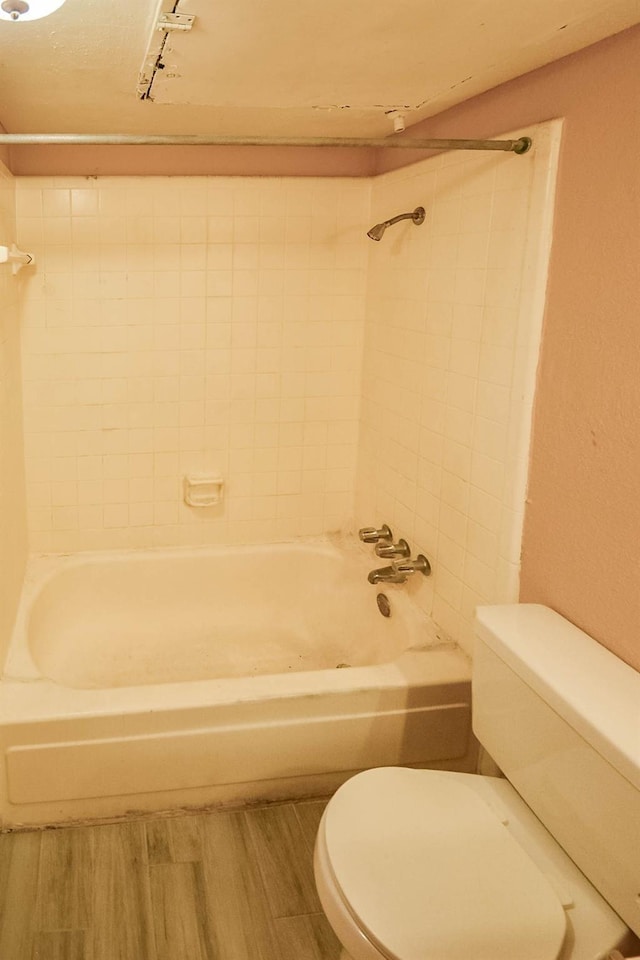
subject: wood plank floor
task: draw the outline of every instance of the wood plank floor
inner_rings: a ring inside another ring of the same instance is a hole
[[[315,835],[324,806],[324,801],[303,801],[240,811],[218,812],[173,818],[0,835],[0,960],[339,960],[341,949],[321,910],[313,882],[312,855]]]

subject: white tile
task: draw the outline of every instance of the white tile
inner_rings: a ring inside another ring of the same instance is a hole
[[[417,535],[436,560],[439,540],[443,557],[442,592],[432,600],[444,629],[467,636],[470,596],[478,596],[482,569],[471,566],[475,587],[466,581],[464,555],[487,566],[504,491],[514,511],[523,490],[526,444],[518,440],[531,408],[518,392],[509,397],[514,368],[524,391],[532,391],[536,339],[526,331],[530,319],[521,308],[523,259],[522,220],[527,210],[529,174],[509,172],[499,156],[440,156],[373,181],[323,178],[106,178],[93,184],[81,178],[19,181],[21,220],[42,246],[39,255],[48,272],[25,290],[24,365],[31,520],[46,547],[81,549],[146,543],[241,540],[314,532],[349,518],[354,496]],[[230,513],[218,524],[199,524],[180,502],[180,472],[186,463],[205,462],[208,451],[229,474]],[[402,224],[379,245],[365,240],[362,227],[417,202],[417,196],[429,212],[424,229]],[[434,583],[426,585],[424,604],[431,604]],[[357,483],[354,476],[357,443],[361,464]]]

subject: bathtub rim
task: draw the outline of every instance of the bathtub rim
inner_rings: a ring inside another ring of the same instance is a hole
[[[440,655],[430,659],[440,661],[437,671],[428,674],[429,683],[468,682],[470,675],[470,662],[462,650],[452,640],[429,646],[411,648],[390,663],[343,669],[333,668],[313,671],[245,677],[109,688],[91,688],[85,689],[65,687],[45,678],[27,679],[3,678],[0,682],[0,724],[61,720],[102,718],[119,714],[123,715],[192,710],[210,706],[241,704],[366,691],[374,688],[381,692],[407,688],[418,679],[424,679],[425,658],[432,654]]]

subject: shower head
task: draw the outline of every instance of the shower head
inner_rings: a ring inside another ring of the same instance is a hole
[[[386,229],[389,224],[388,222],[383,222],[375,225],[367,232],[367,236],[376,241],[380,241]]]
[[[416,226],[420,225],[424,222],[426,214],[424,208],[420,206],[415,208],[412,212],[402,214],[380,223],[376,224],[367,232],[367,236],[376,241],[380,241],[386,229],[390,226],[400,221],[410,219]]]

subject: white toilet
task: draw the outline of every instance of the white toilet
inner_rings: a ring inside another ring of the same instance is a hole
[[[318,832],[314,861],[317,889],[325,914],[349,957],[358,960],[604,960],[616,949],[624,956],[639,954],[640,916],[640,675],[550,609],[535,604],[479,608],[473,674],[473,723],[475,734],[509,779],[405,768],[378,768],[356,775],[338,790],[327,806]]]

